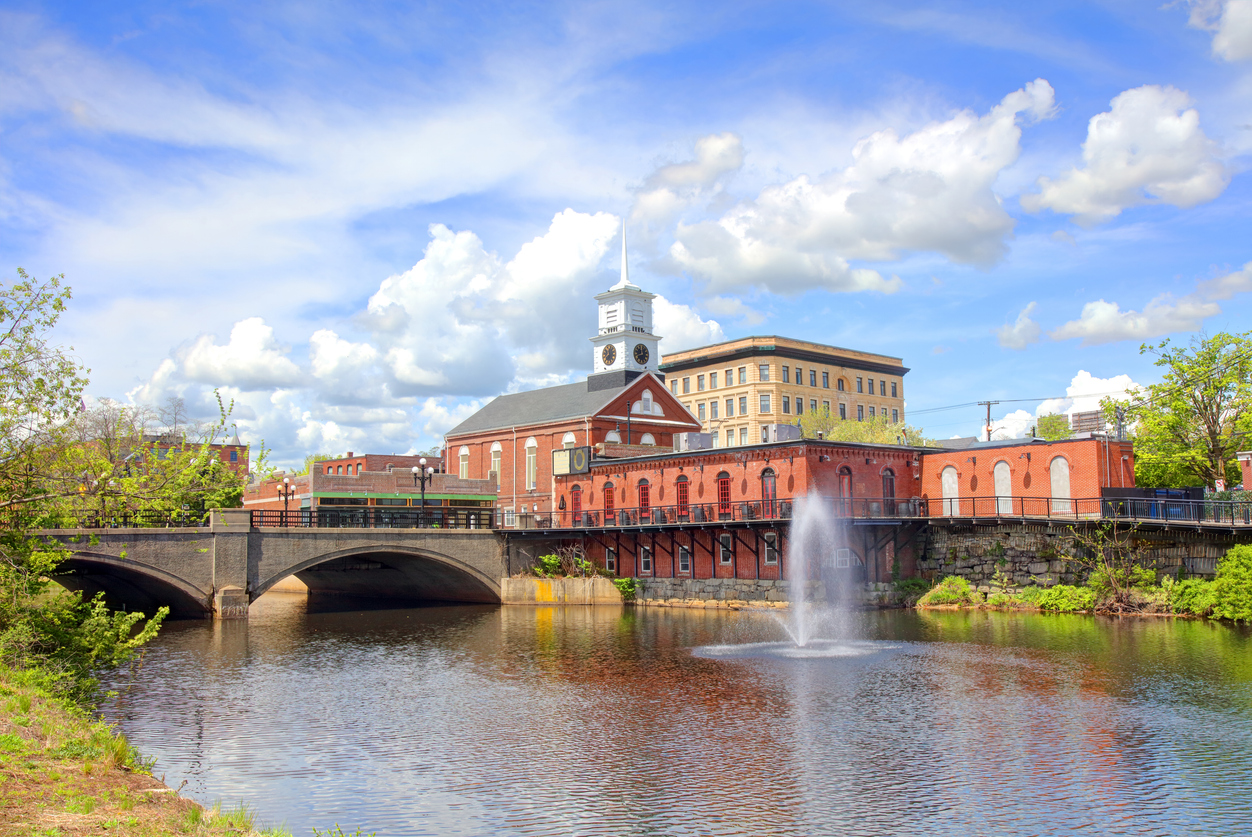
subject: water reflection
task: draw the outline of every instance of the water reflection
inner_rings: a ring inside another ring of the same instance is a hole
[[[672,609],[455,607],[308,612],[302,597],[266,596],[246,623],[171,624],[148,654],[133,684],[108,708],[142,751],[159,756],[157,774],[202,800],[248,800],[268,823],[284,822],[299,835],[338,822],[381,834],[692,834],[771,835],[844,834],[1240,833],[1252,819],[1245,789],[1252,778],[1252,645],[1246,632],[1195,622],[896,612],[862,615],[850,641],[816,644],[821,653],[798,660],[785,655],[779,626],[765,615]]]

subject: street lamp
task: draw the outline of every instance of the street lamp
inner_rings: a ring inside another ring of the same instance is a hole
[[[414,466],[411,470],[413,477],[415,487],[420,484],[421,496],[421,506],[419,514],[419,528],[425,517],[425,493],[427,482],[432,482],[435,471],[433,467],[427,467],[427,460],[423,457],[419,459],[419,466]]]
[[[295,487],[290,485],[290,477],[284,477],[282,484],[277,487],[277,492],[282,499],[284,504],[282,526],[288,526],[288,508],[290,499],[298,492]]]

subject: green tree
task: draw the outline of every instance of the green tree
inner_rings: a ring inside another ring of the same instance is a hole
[[[310,473],[313,465],[318,462],[342,458],[342,455],[318,453],[310,455],[305,457],[303,468],[292,473],[292,476],[298,476]]]
[[[1037,436],[1049,441],[1058,441],[1072,438],[1072,431],[1068,417],[1063,414],[1052,413],[1039,416],[1037,423]]]
[[[1197,337],[1187,346],[1175,346],[1167,339],[1158,344],[1141,346],[1141,352],[1157,355],[1156,365],[1164,370],[1161,382],[1133,393],[1124,413],[1135,445],[1137,483],[1148,486],[1169,487],[1202,484],[1213,490],[1220,479],[1233,486],[1241,479],[1235,453],[1252,440],[1252,331],[1242,334],[1219,333],[1210,338]],[[1117,405],[1106,401],[1105,410],[1112,418]]]
[[[917,428],[901,423],[892,423],[885,417],[876,417],[861,421],[846,420],[832,415],[828,408],[816,409],[798,417],[797,422],[804,438],[817,439],[819,434],[826,440],[880,444],[923,445],[932,443]]]

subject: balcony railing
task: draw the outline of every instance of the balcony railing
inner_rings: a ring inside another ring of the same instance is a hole
[[[677,525],[732,522],[786,521],[794,515],[794,503],[789,500],[745,501],[725,503],[692,503],[681,505],[618,508],[610,512],[592,510],[575,512],[570,510],[536,514],[524,513],[515,516],[515,528],[530,529],[556,529]],[[926,501],[920,499],[857,498],[831,501],[835,516],[865,518],[925,518]]]
[[[372,506],[357,508],[303,510],[252,510],[251,525],[255,528],[376,528],[399,529],[495,529],[495,515],[493,509],[458,509],[454,508],[406,509],[392,509]]]

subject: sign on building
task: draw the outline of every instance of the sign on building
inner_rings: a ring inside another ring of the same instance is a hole
[[[591,448],[586,446],[564,449],[553,450],[553,469],[552,473],[556,476],[588,473],[590,469],[591,453]]]

